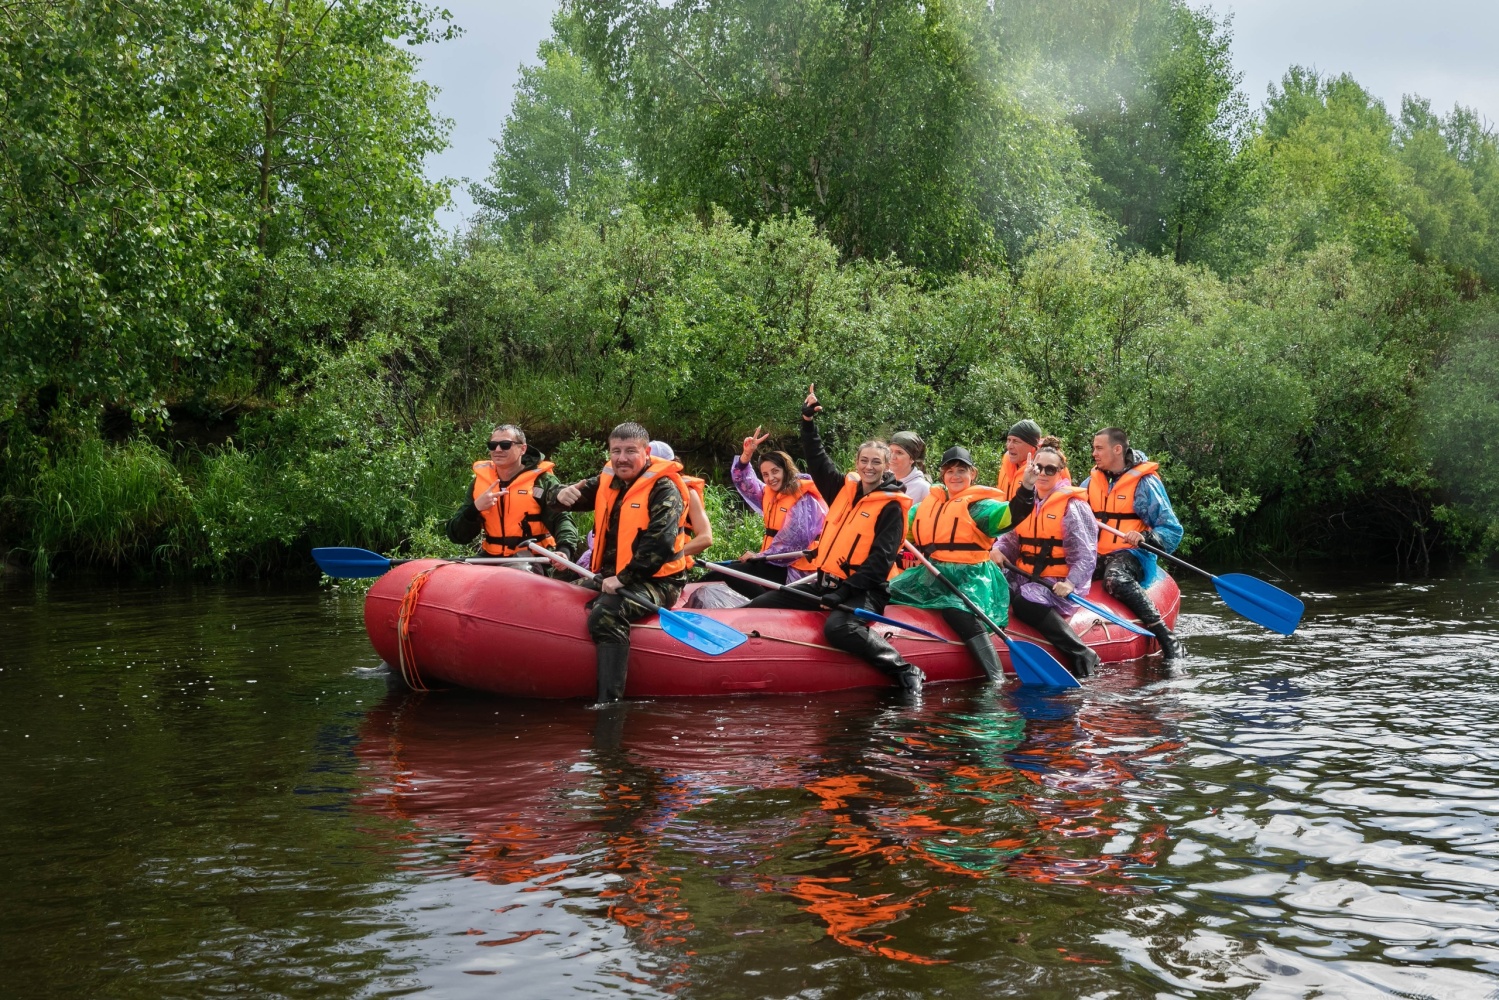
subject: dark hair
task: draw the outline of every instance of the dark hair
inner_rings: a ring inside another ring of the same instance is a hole
[[[1048,435],[1041,438],[1036,448],[1037,455],[1044,451],[1051,451],[1057,455],[1063,469],[1068,469],[1068,460],[1062,449],[1060,438]]]
[[[1129,448],[1129,441],[1127,432],[1117,427],[1105,427],[1096,432],[1094,436],[1106,435],[1110,440],[1111,444],[1119,445],[1127,451]]]
[[[925,458],[926,448],[925,442],[919,435],[912,431],[899,431],[891,436],[888,444],[900,447],[908,453],[916,466],[921,466]]]
[[[511,424],[502,424],[494,427],[490,432],[491,436],[495,433],[502,431],[508,431],[513,435],[516,442],[522,445],[527,443],[526,437],[522,429],[515,425]]]
[[[625,422],[614,427],[609,436],[609,440],[620,440],[624,441],[637,440],[649,444],[650,438],[648,431],[640,424],[635,422]]]
[[[761,454],[759,463],[769,462],[774,465],[782,472],[783,486],[780,493],[788,498],[799,495],[802,488],[802,483],[794,458],[786,452],[779,450],[772,450]]]

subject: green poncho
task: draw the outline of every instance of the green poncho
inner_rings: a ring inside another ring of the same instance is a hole
[[[942,576],[953,583],[1000,626],[1008,623],[1009,594],[1008,585],[998,566],[988,559],[975,564],[942,562],[932,559]],[[921,564],[901,573],[890,585],[890,602],[909,606],[935,610],[947,608],[968,612],[968,607]],[[1004,501],[980,500],[969,505],[969,511],[976,525],[987,535],[995,538],[1010,527],[1010,505]],[[913,506],[909,518],[914,519],[917,508]]]

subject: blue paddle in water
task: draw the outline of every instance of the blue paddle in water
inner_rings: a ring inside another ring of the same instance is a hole
[[[747,635],[723,623],[703,615],[674,611],[658,604],[645,595],[622,588],[617,593],[638,604],[655,609],[663,631],[673,638],[707,655],[717,656],[735,648],[747,641]],[[603,577],[570,560],[533,542],[527,542],[528,547],[535,553],[571,570],[582,578],[601,582]]]
[[[943,576],[928,558],[912,542],[906,541],[903,546],[918,558],[925,568],[960,599],[974,615],[980,618],[993,633],[1001,638],[1010,654],[1011,662],[1022,685],[1073,688],[1081,686],[1078,680],[1060,663],[1040,646],[1021,640],[1013,640],[955,584]]]
[[[714,567],[713,572],[742,580],[773,590],[787,592],[795,596],[803,597],[811,604],[823,606],[818,596],[787,585],[776,583],[739,570],[731,569],[728,563],[712,562],[706,564]],[[857,608],[852,611],[853,615],[863,620],[884,624],[946,642],[952,641],[939,634],[863,608]]]
[[[352,579],[378,577],[387,572],[391,567],[416,560],[408,559],[393,559],[365,549],[353,547],[319,547],[312,550],[313,558],[324,574],[335,579]],[[452,561],[483,565],[522,565],[546,561],[536,557],[471,557]]]
[[[1081,597],[1072,592],[1066,598],[1103,619],[1137,635],[1154,638],[1153,634],[1132,622],[1099,605]],[[1035,573],[1023,571],[1011,561],[1006,564],[1021,575],[1050,589],[1053,583]]]
[[[1291,594],[1253,576],[1237,573],[1215,575],[1158,548],[1142,542],[1139,547],[1185,568],[1201,574],[1212,580],[1220,597],[1228,607],[1243,617],[1272,631],[1288,636],[1294,633],[1304,612],[1304,603]],[[1099,527],[1123,538],[1125,533],[1100,522]]]

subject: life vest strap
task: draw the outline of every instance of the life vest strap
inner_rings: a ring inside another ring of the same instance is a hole
[[[935,553],[942,552],[959,552],[988,551],[991,546],[973,542],[934,542],[919,546],[920,550],[929,557]]]

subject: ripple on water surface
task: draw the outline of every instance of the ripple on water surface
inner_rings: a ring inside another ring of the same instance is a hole
[[[31,873],[8,876],[30,899],[6,937],[31,949],[30,970],[77,958],[62,938],[83,927],[97,951],[92,982],[117,995],[225,992],[383,994],[425,989],[442,996],[648,996],[1487,997],[1499,991],[1499,858],[1495,845],[1499,750],[1490,577],[1322,589],[1295,638],[1268,636],[1197,594],[1183,622],[1193,658],[1172,674],[1151,661],[1111,668],[1075,694],[936,688],[914,709],[865,692],[830,698],[638,703],[599,713],[571,704],[509,703],[468,694],[384,694],[370,666],[354,603],[324,596],[214,591],[159,597],[129,638],[98,627],[98,601],[11,600],[28,622],[21,677],[7,669],[2,739],[21,764],[7,779],[21,808],[3,826]]]

